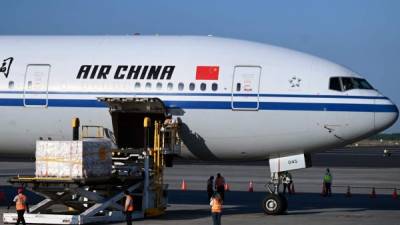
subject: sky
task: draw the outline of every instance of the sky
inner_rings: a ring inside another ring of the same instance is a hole
[[[270,1],[266,0],[243,1],[235,0],[203,0],[199,1],[181,0],[156,1],[150,0],[36,0],[1,0],[0,35],[131,35],[135,33],[146,35],[210,35],[248,40],[277,45],[309,53],[346,66],[364,76],[373,86],[400,106],[400,35],[400,0],[394,0],[291,0]],[[400,132],[400,121],[386,132]]]

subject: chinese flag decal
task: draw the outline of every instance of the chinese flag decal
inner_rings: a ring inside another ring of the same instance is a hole
[[[218,80],[219,74],[219,66],[197,66],[196,71],[196,80]]]

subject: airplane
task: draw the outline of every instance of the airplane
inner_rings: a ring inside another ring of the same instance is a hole
[[[372,87],[362,76],[347,68],[321,58],[297,51],[271,45],[241,40],[204,36],[0,36],[0,111],[0,147],[2,155],[33,155],[37,139],[71,140],[70,118],[77,117],[86,124],[96,124],[113,129],[110,113],[106,103],[98,100],[102,98],[114,98],[155,99],[162,104],[164,111],[151,116],[155,118],[171,118],[179,121],[183,145],[180,157],[203,160],[235,160],[240,161],[269,160],[271,179],[269,183],[269,194],[263,201],[263,209],[268,214],[280,214],[287,209],[287,200],[278,193],[282,172],[310,167],[309,153],[347,145],[382,131],[394,124],[399,114],[397,106],[388,98]],[[136,145],[132,141],[120,136],[121,145]],[[142,123],[142,119],[129,117],[125,123]]]

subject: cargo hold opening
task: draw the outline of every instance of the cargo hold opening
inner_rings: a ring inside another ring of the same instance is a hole
[[[112,118],[113,128],[117,146],[121,149],[144,149],[144,118],[148,116],[151,120],[151,124],[154,124],[154,121],[159,121],[163,122],[167,117],[166,109],[162,101],[157,98],[99,98],[99,100],[108,104]],[[154,142],[154,126],[151,126],[149,130],[149,138],[148,140],[149,146],[153,146]]]

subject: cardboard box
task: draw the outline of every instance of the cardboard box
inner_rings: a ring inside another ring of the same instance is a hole
[[[35,175],[38,177],[79,178],[85,178],[107,176],[111,175],[112,166],[111,143],[103,139],[92,139],[94,140],[74,141],[36,141],[36,168]]]

